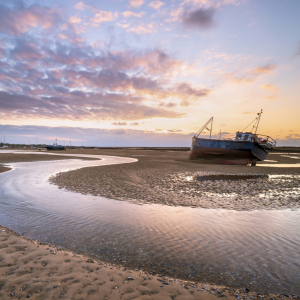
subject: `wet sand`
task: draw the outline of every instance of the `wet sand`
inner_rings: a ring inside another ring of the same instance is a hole
[[[3,172],[11,170],[12,169],[4,165],[6,164],[18,162],[24,162],[45,161],[63,160],[68,159],[86,159],[90,160],[90,158],[85,158],[77,157],[79,158],[73,157],[69,157],[61,155],[55,155],[41,154],[41,152],[35,151],[38,152],[38,155],[32,154],[19,154],[13,151],[16,149],[11,149],[11,153],[1,153],[0,151],[0,173]],[[59,154],[56,152],[54,152],[54,154]],[[51,153],[53,152],[49,152],[47,153]]]
[[[59,249],[52,245],[49,245],[23,237],[4,227],[0,226],[0,299],[19,299],[23,298],[40,299],[162,299],[216,299],[220,297],[226,297],[226,299],[235,299],[234,294],[247,297],[255,297],[259,295],[243,290],[234,290],[219,286],[207,285],[149,274],[138,270],[130,270],[123,267],[105,263]],[[275,298],[280,296],[274,294]]]
[[[1,165],[0,166],[0,173],[5,172],[11,170],[11,168],[5,167]]]
[[[102,149],[100,150],[73,150],[72,153],[91,154],[98,154],[130,157],[138,159],[136,163],[85,168],[59,174],[51,178],[50,182],[64,189],[81,193],[107,197],[107,198],[127,201],[138,204],[153,203],[175,206],[186,206],[208,208],[219,208],[235,210],[280,209],[298,209],[300,205],[300,163],[298,168],[264,167],[253,167],[217,164],[202,160],[189,160],[187,151],[170,151],[122,149]],[[251,175],[263,175],[264,178],[234,180],[204,181],[195,180],[198,176],[217,175],[240,175],[241,177]],[[270,154],[267,161],[261,163],[269,165],[276,164],[283,164],[292,165],[300,161],[283,154]]]

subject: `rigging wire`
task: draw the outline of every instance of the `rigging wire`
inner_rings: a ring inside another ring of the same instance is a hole
[[[241,131],[244,132],[253,122],[257,121],[257,118],[254,120]]]
[[[263,110],[261,110],[261,112],[257,114],[258,116],[242,131],[243,133],[253,122],[257,122],[253,125],[251,132],[252,134],[252,130],[256,127],[256,132],[257,131],[258,126],[261,115],[263,112]],[[255,135],[256,133],[255,131]]]

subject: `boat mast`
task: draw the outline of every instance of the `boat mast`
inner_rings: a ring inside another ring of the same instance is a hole
[[[200,129],[195,135],[196,138],[200,135],[203,130],[206,129],[209,131],[210,131],[210,137],[211,139],[211,135],[212,127],[213,117],[211,117]],[[210,122],[211,124],[211,129],[207,128],[207,127],[209,124]]]
[[[212,116],[211,123],[210,136],[210,140],[211,138],[212,128],[213,122],[213,118]]]
[[[256,125],[255,128],[255,135],[257,132],[258,127],[260,120],[261,116],[263,112],[262,108],[260,113],[258,113],[257,122],[255,125]]]

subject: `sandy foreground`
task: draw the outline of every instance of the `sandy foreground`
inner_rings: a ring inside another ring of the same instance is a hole
[[[169,278],[150,275],[138,270],[131,270],[94,260],[59,249],[52,245],[47,245],[23,237],[4,227],[0,226],[0,299],[22,298],[41,299],[163,299],[216,299],[223,296],[229,299],[235,299],[234,293],[254,298],[258,295],[241,290],[237,291],[218,286],[206,285]]]

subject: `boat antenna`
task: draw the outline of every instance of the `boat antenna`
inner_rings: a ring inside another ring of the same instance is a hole
[[[200,135],[203,130],[206,129],[209,131],[210,131],[210,137],[211,139],[212,125],[213,121],[213,117],[211,117],[199,130],[195,135],[196,138]],[[211,127],[210,129],[206,127],[210,124],[208,123],[211,123]]]

